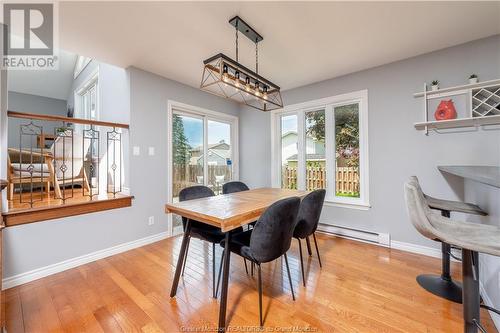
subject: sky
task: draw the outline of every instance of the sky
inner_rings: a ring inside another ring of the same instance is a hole
[[[192,147],[200,146],[203,142],[203,123],[202,119],[198,119],[189,117],[181,116],[183,122],[184,128],[184,132],[188,140],[189,145]],[[222,139],[225,142],[230,144],[230,125],[226,123],[222,123],[214,121],[209,120],[207,125],[208,127],[208,144],[219,143]]]
[[[297,116],[295,115],[289,115],[291,116],[286,116],[282,117],[282,123],[281,125],[282,129],[282,133],[285,133],[289,131],[293,131],[297,132]]]

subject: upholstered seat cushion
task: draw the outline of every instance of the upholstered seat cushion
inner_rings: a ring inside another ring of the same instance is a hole
[[[225,233],[220,230],[222,229],[197,221],[191,220],[191,230],[190,234],[192,238],[193,237],[212,243],[220,243],[225,237]],[[233,231],[237,233],[244,230],[240,227]]]
[[[243,257],[252,261],[257,262],[252,255],[252,252],[250,248],[250,241],[253,229],[247,231],[234,234],[231,238],[230,244],[230,248],[231,252],[235,253]],[[220,244],[225,249],[225,238]]]
[[[33,169],[33,172],[39,173],[41,172],[45,173],[49,173],[49,170],[47,164],[43,163],[44,164],[38,163],[32,163],[34,164],[28,163],[12,163],[11,165],[15,171],[25,171],[29,173],[28,169],[29,171],[30,165]]]
[[[30,178],[31,176],[35,178],[38,178],[43,177],[48,179],[46,180],[50,180],[50,173],[42,173],[34,171],[32,175],[29,171],[24,171],[14,170],[12,176],[14,179],[19,178]]]

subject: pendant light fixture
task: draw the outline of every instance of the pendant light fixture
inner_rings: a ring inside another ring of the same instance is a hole
[[[238,16],[234,16],[229,22],[235,29],[236,61],[230,58],[222,53],[220,53],[204,61],[204,67],[200,89],[226,98],[232,99],[238,102],[263,111],[268,111],[284,107],[280,92],[280,87],[258,74],[258,43],[262,41],[263,37],[259,34]],[[255,59],[256,57],[255,72],[249,69],[238,62],[238,43],[239,31],[255,44]]]

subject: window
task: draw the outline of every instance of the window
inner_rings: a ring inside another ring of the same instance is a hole
[[[75,117],[82,118],[92,120],[98,120],[99,112],[99,107],[98,80],[98,74],[96,71],[80,88],[76,90],[75,95]]]
[[[368,192],[368,154],[367,131],[367,90],[356,92],[289,106],[282,110],[273,112],[273,124],[274,128],[273,143],[273,186],[292,189],[303,189],[308,190],[327,189],[327,202],[349,206],[351,205],[369,207]]]
[[[231,116],[226,114],[194,107],[175,102],[169,102],[169,128],[171,128],[168,139],[169,155],[169,180],[168,194],[170,202],[177,202],[180,190],[195,185],[204,185],[213,190],[216,195],[222,194],[222,185],[226,182],[238,179],[237,149],[238,127],[237,117]],[[169,217],[170,233],[175,234],[183,231],[180,217],[176,215]]]

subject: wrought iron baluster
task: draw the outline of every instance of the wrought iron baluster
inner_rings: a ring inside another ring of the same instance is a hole
[[[32,119],[29,123],[20,125],[19,155],[19,163],[18,167],[19,171],[19,198],[20,203],[29,203],[31,208],[35,202],[43,200],[43,193],[40,193],[40,200],[34,200],[33,192],[34,188],[34,178],[33,174],[36,173],[33,157],[34,150],[33,143],[38,136],[42,135],[43,131],[43,127],[34,124]],[[23,174],[26,170],[29,174],[29,186],[30,200],[27,202],[23,200],[23,194],[25,183],[23,180],[25,178]],[[39,167],[40,167],[38,181],[41,185],[43,190],[44,178],[43,172],[44,172],[43,164],[44,162],[43,148],[42,147],[39,158]],[[29,152],[29,166],[24,171],[23,154]],[[29,150],[24,149],[23,144],[23,136],[27,136],[29,139]]]
[[[121,140],[121,133],[117,131],[116,127],[113,127],[113,130],[107,132],[107,150],[108,148],[107,157],[107,192],[112,193],[115,198],[116,194],[122,191],[122,170],[121,161],[122,157]],[[119,169],[119,186],[117,191],[116,180],[116,170],[118,166],[116,163],[116,145],[118,145],[119,153],[120,164]],[[110,164],[110,150],[112,150],[112,162],[111,166],[112,174],[112,192],[109,191],[110,183],[110,174],[109,170]]]
[[[89,129],[83,131],[83,145],[82,149],[85,155],[86,150],[85,148],[86,144],[86,140],[91,142],[89,145],[90,151],[89,155],[90,159],[89,169],[90,173],[89,175],[84,174],[84,177],[88,178],[89,187],[90,189],[89,194],[91,201],[94,196],[99,194],[99,163],[100,135],[99,131],[95,130],[95,126],[91,125]],[[94,186],[92,181],[95,175],[96,177],[96,186]],[[83,195],[85,195],[85,186],[82,186],[83,190]],[[94,157],[98,157],[95,160],[95,166],[94,163]],[[97,187],[97,191],[93,190]]]
[[[63,122],[63,126],[55,129],[55,134],[56,138],[54,142],[54,153],[55,172],[54,187],[58,186],[59,180],[59,175],[58,177],[59,170],[62,175],[62,196],[61,198],[64,204],[68,198],[73,198],[74,193],[73,189],[74,185],[74,143],[74,129],[67,127],[65,122]],[[69,139],[71,144],[71,161],[68,162],[71,164],[71,177],[72,187],[71,196],[67,195],[66,187],[67,183],[68,161],[66,157],[67,147]],[[62,143],[62,156],[58,156],[58,148]]]

